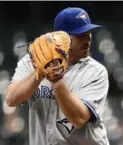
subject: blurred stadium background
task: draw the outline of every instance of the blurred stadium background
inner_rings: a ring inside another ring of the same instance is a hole
[[[7,106],[4,100],[5,95],[7,86],[10,80],[16,66],[17,61],[23,57],[27,52],[27,46],[18,49],[17,47],[21,45],[25,44],[31,41],[36,37],[40,35],[45,32],[52,31],[53,29],[53,21],[57,13],[63,8],[75,6],[83,8],[88,11],[91,18],[92,22],[103,25],[104,27],[93,32],[93,39],[91,51],[91,55],[97,60],[101,63],[105,65],[109,73],[110,83],[110,87],[108,96],[106,104],[105,103],[104,121],[108,131],[108,134],[111,145],[123,145],[123,8],[123,2],[109,2],[99,1],[101,2],[78,1],[74,2],[70,1],[67,2],[63,1],[57,2],[59,1],[39,2],[2,2],[1,0],[0,5],[0,145],[28,145],[28,104],[26,104],[22,107],[13,107],[11,108]]]

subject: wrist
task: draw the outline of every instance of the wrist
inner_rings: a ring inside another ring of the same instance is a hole
[[[53,86],[54,89],[58,89],[62,87],[63,87],[64,83],[63,84],[63,80],[60,80],[54,83],[53,84],[52,82]]]

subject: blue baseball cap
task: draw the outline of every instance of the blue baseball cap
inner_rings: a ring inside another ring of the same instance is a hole
[[[69,7],[71,8],[67,8],[58,13],[54,21],[54,30],[57,31],[61,30],[73,35],[77,35],[78,33],[78,35],[89,31],[96,28],[101,27],[103,26],[100,25],[92,24],[90,18],[88,14],[84,9],[75,7]]]

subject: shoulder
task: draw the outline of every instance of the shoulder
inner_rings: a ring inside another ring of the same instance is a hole
[[[31,60],[29,56],[29,54],[27,54],[23,56],[18,62],[18,64],[24,63],[31,62]]]
[[[16,69],[23,70],[24,71],[25,70],[29,71],[29,72],[34,70],[34,68],[30,58],[29,54],[27,54],[21,58],[17,63]]]
[[[87,64],[87,65],[90,69],[89,70],[94,72],[92,73],[99,75],[101,77],[107,77],[108,79],[108,72],[106,67],[102,64],[96,60],[91,57],[89,57]]]
[[[21,58],[17,63],[17,65],[21,67],[22,66],[28,66],[32,68],[33,67],[32,64],[31,60],[29,56],[29,54],[27,54]]]

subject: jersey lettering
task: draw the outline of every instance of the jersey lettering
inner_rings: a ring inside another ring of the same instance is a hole
[[[41,86],[41,97],[45,98],[49,98],[50,96],[50,91],[48,87],[46,86]]]
[[[33,101],[34,101],[40,97],[40,90],[38,88],[37,91],[34,93],[32,99],[33,97]]]
[[[54,94],[53,89],[50,89],[46,86],[41,86],[40,90],[39,87],[36,92],[33,94],[32,99],[34,101],[36,101],[39,97],[44,98],[51,99],[55,99],[55,95]]]

